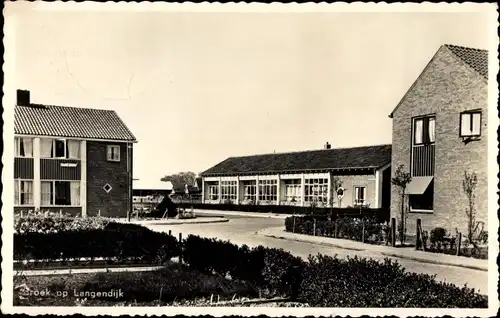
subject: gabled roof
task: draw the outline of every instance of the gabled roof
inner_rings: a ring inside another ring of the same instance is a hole
[[[445,44],[440,47],[408,90],[397,105],[388,117],[392,118],[395,112],[403,102],[408,94],[415,86],[418,82],[422,76],[433,62],[436,57],[441,51],[446,49],[451,52],[454,57],[458,60],[467,65],[472,71],[477,73],[478,75],[487,80],[488,78],[488,51],[486,50],[471,48],[449,44]]]
[[[453,54],[464,62],[468,65],[474,70],[486,79],[488,79],[488,51],[486,50],[470,48],[448,44],[444,46],[446,46]]]
[[[351,148],[341,148],[296,152],[258,155],[238,157],[231,157],[200,174],[204,176],[241,175],[245,174],[266,173],[274,173],[292,171],[323,171],[349,169],[375,169],[383,167],[391,162],[391,145],[376,145]]]
[[[114,140],[127,141],[137,141],[135,137],[120,118],[115,111],[109,110],[82,108],[62,106],[32,104],[28,106],[15,106],[15,121],[14,128],[15,134],[81,138]]]

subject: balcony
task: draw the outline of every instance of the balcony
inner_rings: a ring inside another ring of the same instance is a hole
[[[412,161],[412,176],[433,176],[435,168],[435,144],[433,144],[413,146]]]

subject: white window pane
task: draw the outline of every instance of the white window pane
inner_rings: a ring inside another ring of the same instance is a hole
[[[73,159],[79,159],[80,155],[80,141],[76,140],[68,140],[68,158]]]
[[[420,119],[415,121],[415,129],[414,133],[415,137],[414,139],[416,144],[419,144],[423,142],[422,138],[423,126],[423,120]]]
[[[70,198],[72,207],[73,206],[79,206],[80,204],[80,182],[71,182],[70,193]]]
[[[20,198],[19,186],[19,182],[18,180],[14,180],[14,203],[15,205],[19,205],[20,203],[19,196]]]
[[[435,142],[435,120],[434,118],[430,118],[429,121],[429,141],[431,142]]]
[[[470,127],[471,114],[465,113],[463,114],[461,114],[461,135],[464,136],[469,136],[471,133],[471,125]]]
[[[41,139],[40,140],[40,156],[43,158],[50,158],[52,155],[52,150],[53,142],[51,139],[43,138]]]
[[[481,113],[474,113],[473,115],[473,119],[472,134],[475,135],[480,135],[480,131],[481,127],[480,128],[481,120]]]

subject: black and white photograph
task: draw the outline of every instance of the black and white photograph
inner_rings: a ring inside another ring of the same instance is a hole
[[[2,312],[14,314],[153,315],[376,316],[495,316],[498,310],[498,143],[498,7],[497,3],[355,4],[234,4],[5,1],[4,48],[2,191]]]

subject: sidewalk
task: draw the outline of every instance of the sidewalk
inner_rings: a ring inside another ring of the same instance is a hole
[[[57,275],[80,274],[98,273],[117,272],[137,272],[152,271],[157,270],[163,268],[163,266],[138,266],[134,267],[107,267],[85,268],[63,269],[45,269],[23,270],[14,270],[14,277],[22,275],[27,276],[36,276]]]
[[[290,214],[281,214],[265,212],[255,212],[233,211],[211,210],[199,209],[194,209],[195,214],[200,214],[211,215],[209,214],[222,215],[234,216],[249,217],[270,218],[285,219],[292,216],[294,216]],[[299,214],[294,215],[299,216]]]
[[[418,251],[413,248],[394,248],[389,246],[368,244],[350,240],[333,238],[290,233],[285,231],[283,226],[260,230],[256,234],[274,238],[315,244],[351,250],[371,252],[379,253],[385,256],[411,260],[424,263],[435,264],[467,268],[482,271],[488,271],[488,260],[477,259],[466,257],[443,254]]]
[[[169,219],[164,219],[142,220],[135,220],[133,219],[129,222],[125,219],[116,220],[116,222],[124,223],[128,223],[142,225],[168,225],[191,224],[215,223],[227,222],[230,220],[223,217],[198,217],[193,219],[177,219],[173,218]]]

